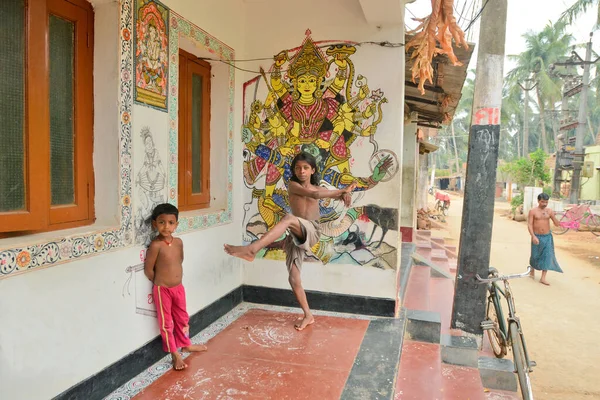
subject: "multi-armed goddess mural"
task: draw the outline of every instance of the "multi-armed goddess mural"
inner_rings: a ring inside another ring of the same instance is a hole
[[[384,105],[387,101],[381,89],[370,90],[366,77],[356,73],[352,58],[358,48],[350,42],[322,45],[313,41],[308,30],[306,39],[299,48],[282,51],[274,57],[274,62],[266,72],[261,69],[261,75],[244,85],[244,124],[242,128],[242,139],[244,143],[244,181],[247,185],[244,224],[246,242],[256,240],[290,211],[286,188],[291,175],[290,165],[292,158],[302,150],[316,157],[322,186],[334,189],[342,187],[356,181],[358,186],[349,209],[341,201],[325,199],[320,202],[322,238],[312,252],[323,262],[366,265],[382,268],[394,268],[396,263],[396,248],[385,241],[396,242],[397,233],[386,235],[389,230],[397,230],[397,209],[383,208],[369,203],[369,190],[392,179],[398,170],[397,156],[390,150],[379,149],[375,139],[378,125],[382,121]],[[267,259],[285,259],[280,241],[258,254]]]

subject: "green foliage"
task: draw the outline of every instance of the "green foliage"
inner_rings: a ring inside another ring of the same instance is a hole
[[[436,169],[435,177],[446,177],[450,176],[450,170],[448,169]]]
[[[521,187],[535,185],[543,185],[550,182],[551,178],[549,171],[545,164],[545,162],[548,156],[543,150],[539,149],[530,154],[530,158],[520,158],[512,162],[500,166],[501,171],[510,175],[511,179]]]
[[[529,133],[520,138],[520,144],[523,149],[523,141],[527,142],[529,150],[541,147],[547,151],[551,151],[555,148],[554,139],[558,132],[558,123],[551,113],[547,113],[546,110],[553,110],[556,104],[561,98],[562,79],[550,73],[549,69],[550,65],[564,59],[570,53],[573,36],[568,33],[564,23],[555,23],[550,22],[539,32],[529,31],[522,36],[525,42],[526,50],[518,55],[511,55],[507,57],[516,63],[516,67],[507,74],[505,81],[503,108],[505,101],[511,109],[506,112],[509,121],[515,118],[509,118],[515,114],[521,112],[525,109],[522,86],[532,88],[529,94],[528,115],[527,121],[522,121],[521,128],[516,130],[521,131],[526,124],[529,128]],[[521,107],[513,107],[520,103]]]
[[[553,190],[551,186],[545,186],[543,189],[543,193],[547,194],[548,196],[552,196],[552,194]]]
[[[559,20],[559,22],[567,22],[568,24],[572,24],[578,20],[576,19],[589,9],[587,8],[597,7],[597,19],[596,24],[594,28],[597,29],[600,25],[600,2],[597,0],[577,0],[566,10],[564,11]]]
[[[524,203],[524,196],[523,194],[519,194],[519,195],[513,197],[511,201],[511,208],[513,212],[515,211],[517,207],[518,207]]]

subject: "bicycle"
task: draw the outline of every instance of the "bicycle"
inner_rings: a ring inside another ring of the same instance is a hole
[[[555,213],[556,218],[559,222],[559,226],[555,226],[552,230],[553,233],[558,235],[566,233],[570,229],[578,231],[583,223],[587,226],[590,232],[596,236],[600,236],[600,216],[593,213],[590,208],[589,204],[583,204],[572,207],[564,212]]]
[[[508,280],[529,276],[532,267],[528,267],[527,273],[500,276],[495,268],[490,268],[488,278],[484,279],[477,275],[475,276],[479,282],[488,284],[488,292],[486,312],[486,319],[481,324],[482,329],[486,331],[493,351],[497,358],[503,358],[507,353],[508,346],[512,347],[515,370],[518,376],[523,400],[533,400],[533,394],[529,374],[537,364],[529,358],[519,317],[516,314],[514,299]],[[508,318],[504,319],[504,314],[500,302],[501,295],[506,299],[508,306]],[[504,281],[504,290],[499,286],[498,281]]]
[[[447,212],[450,206],[450,199],[449,195],[443,192],[437,191],[435,193],[436,204],[435,202],[435,209],[436,211],[444,216],[447,216]]]

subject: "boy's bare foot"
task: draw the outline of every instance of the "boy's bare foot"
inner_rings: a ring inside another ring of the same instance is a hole
[[[299,331],[301,331],[307,327],[307,326],[312,325],[315,321],[314,317],[311,315],[307,316],[306,316],[302,319],[298,321],[295,325],[295,329]]]
[[[533,269],[531,269],[531,271],[529,275],[529,276],[531,279],[535,279],[535,270]]]
[[[550,285],[547,281],[543,280],[540,279],[540,283],[547,286],[551,286]]]
[[[175,353],[171,353],[172,357],[173,368],[179,371],[184,369],[187,368],[187,364],[185,364],[183,359],[181,355],[177,352],[173,352]]]
[[[182,351],[187,352],[200,352],[207,351],[207,346],[206,346],[202,344],[195,344],[185,347],[182,348]]]
[[[249,246],[236,246],[225,244],[224,249],[227,254],[249,261],[253,261],[256,254],[250,250]]]

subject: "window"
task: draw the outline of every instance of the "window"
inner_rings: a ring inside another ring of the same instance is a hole
[[[0,92],[0,232],[24,233],[69,228],[92,223],[94,219],[93,198],[93,167],[92,162],[93,136],[93,11],[90,4],[82,0],[1,0],[0,5],[0,56],[0,69],[4,77]]]
[[[210,203],[210,93],[211,71],[210,64],[187,52],[180,50],[179,55],[179,104],[178,167],[178,206],[180,210],[191,210],[209,207]]]

